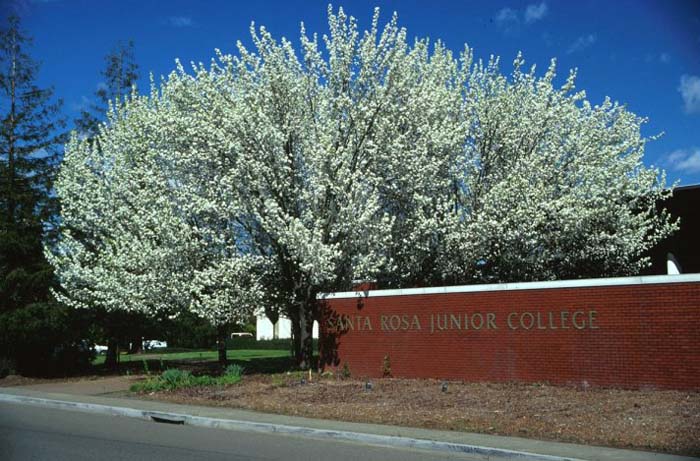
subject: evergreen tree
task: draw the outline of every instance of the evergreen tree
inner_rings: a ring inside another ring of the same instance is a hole
[[[105,56],[105,68],[101,73],[105,80],[95,93],[96,101],[87,110],[83,110],[79,118],[75,122],[77,131],[92,139],[98,134],[100,122],[104,120],[110,103],[121,99],[130,93],[138,78],[138,67],[134,59],[134,42],[130,40],[126,43],[118,42],[113,50]]]
[[[49,290],[55,281],[53,270],[44,257],[42,242],[54,241],[58,212],[52,187],[59,154],[67,138],[64,131],[65,123],[60,114],[61,100],[53,100],[53,88],[40,88],[36,83],[39,66],[26,52],[32,41],[20,28],[19,18],[11,16],[4,26],[0,25],[0,358],[5,364],[13,363],[22,374],[46,374],[69,373],[77,366],[88,366],[92,355],[82,342],[90,313],[79,313],[75,310],[50,299]],[[9,373],[11,367],[5,365],[0,373]]]
[[[6,27],[0,31],[0,292],[0,313],[23,307],[30,303],[45,301],[53,278],[52,272],[43,255],[42,238],[51,234],[56,202],[51,193],[52,186],[59,149],[66,140],[65,124],[59,115],[61,100],[53,101],[53,88],[39,88],[35,82],[39,65],[25,52],[32,40],[20,30],[18,17],[10,17]]]

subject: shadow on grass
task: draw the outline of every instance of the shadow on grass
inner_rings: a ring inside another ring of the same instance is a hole
[[[176,368],[189,371],[196,375],[220,375],[224,368],[217,361],[189,359],[180,360],[156,359],[145,359],[141,361],[134,360],[120,363],[118,369],[109,369],[102,365],[94,365],[94,372],[99,375],[122,374],[142,374],[146,373],[157,374],[169,368]],[[297,369],[294,359],[290,357],[256,357],[247,359],[229,359],[226,365],[237,364],[244,368],[244,374],[271,374],[292,371]]]
[[[230,360],[229,363],[234,364],[238,364],[244,368],[246,374],[268,374],[285,372],[296,368],[293,357],[267,357],[265,358],[254,358],[247,360]]]

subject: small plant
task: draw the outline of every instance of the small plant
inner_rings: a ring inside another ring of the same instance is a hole
[[[204,386],[208,386],[222,384],[232,384],[223,382],[225,377],[216,378],[208,375],[197,376],[197,377],[193,376],[190,381],[186,387]]]
[[[351,377],[351,372],[349,366],[347,362],[345,362],[342,370],[341,376],[346,379]]]
[[[241,381],[244,370],[244,368],[237,364],[233,364],[226,367],[223,375],[217,378],[212,378],[215,380],[210,384],[224,385],[228,385],[235,384]]]
[[[199,386],[228,385],[235,384],[241,381],[241,376],[243,372],[243,368],[239,366],[232,367],[227,368],[226,374],[218,377],[213,377],[208,375],[194,376],[190,371],[175,369],[168,369],[164,371],[158,376],[149,378],[141,382],[132,385],[130,389],[133,392],[153,392],[167,390],[173,390]]]
[[[382,373],[383,377],[391,377],[391,368],[389,355],[385,355],[383,361],[382,369]]]
[[[189,384],[192,383],[193,377],[189,371],[185,371],[177,369],[168,369],[161,373],[159,378],[165,388],[170,389],[175,389],[179,387],[188,387]]]
[[[245,368],[237,364],[232,364],[227,366],[224,372],[225,377],[226,376],[234,376],[239,378],[243,375]]]
[[[158,377],[149,378],[144,381],[131,386],[131,391],[144,392],[152,392],[164,390],[173,390],[179,388],[190,387],[195,385],[195,379],[190,372],[177,369],[170,369],[163,371]]]

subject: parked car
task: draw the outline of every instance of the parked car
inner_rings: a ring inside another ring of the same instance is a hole
[[[166,341],[154,340],[144,340],[143,343],[143,349],[146,350],[156,349],[167,348],[168,346]]]
[[[95,352],[98,354],[103,354],[107,352],[108,348],[107,346],[101,345],[94,345]]]
[[[235,333],[231,333],[231,339],[237,338],[238,337],[253,337],[253,334],[248,332],[233,332]]]

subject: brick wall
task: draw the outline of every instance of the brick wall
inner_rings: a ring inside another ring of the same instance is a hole
[[[512,381],[639,388],[700,389],[700,280],[684,283],[648,283],[616,286],[548,287],[537,289],[491,290],[437,294],[423,293],[393,296],[391,291],[370,291],[368,296],[332,296],[322,301],[322,360],[328,368],[342,368],[346,362],[353,376],[379,377],[383,374],[387,357],[392,376],[499,382]]]

